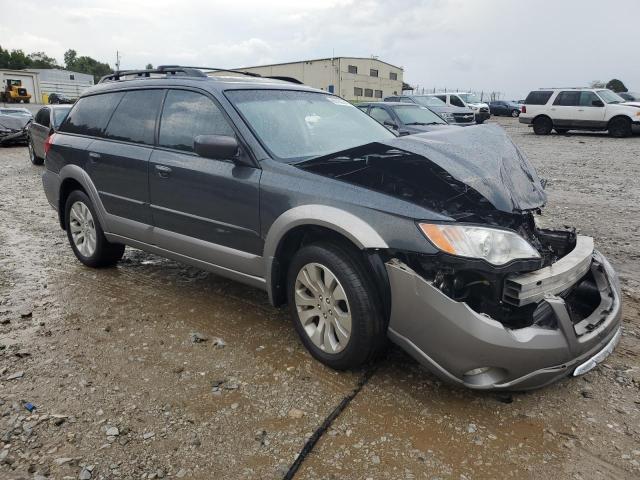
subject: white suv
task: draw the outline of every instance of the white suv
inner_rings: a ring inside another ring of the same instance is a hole
[[[612,137],[625,137],[631,135],[634,126],[640,126],[640,102],[627,102],[620,96],[608,89],[574,88],[553,88],[533,91],[528,95],[521,109],[519,121],[532,126],[535,133],[541,135],[549,134],[553,130],[561,134],[573,129],[586,130],[607,130]]]
[[[470,109],[474,112],[476,123],[481,124],[486,120],[490,118],[490,109],[488,104],[483,102],[473,93],[459,92],[453,92],[449,93],[440,93],[428,94],[426,95],[436,97],[443,101],[448,105],[462,107],[466,107]]]

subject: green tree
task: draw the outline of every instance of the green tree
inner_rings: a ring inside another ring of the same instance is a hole
[[[100,62],[88,56],[78,56],[76,50],[70,49],[65,52],[64,57],[65,67],[69,70],[75,71],[81,73],[89,74],[93,75],[96,82],[103,76],[112,72],[112,70],[109,64]]]
[[[77,57],[77,52],[72,49],[68,49],[64,54],[64,61],[66,69],[70,70],[72,69]]]
[[[150,63],[148,63],[145,68],[145,69],[149,69],[149,70],[154,68],[152,64]]]
[[[613,78],[615,79],[611,79],[606,85],[606,89],[607,88],[617,93],[623,92],[627,92],[628,90],[621,80]]]
[[[31,68],[58,68],[59,66],[56,59],[48,56],[43,52],[35,52],[28,55],[28,58],[31,64],[30,65]]]

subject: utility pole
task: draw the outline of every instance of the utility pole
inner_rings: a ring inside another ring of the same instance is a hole
[[[116,52],[116,71],[119,71],[120,69],[120,57],[118,49]]]

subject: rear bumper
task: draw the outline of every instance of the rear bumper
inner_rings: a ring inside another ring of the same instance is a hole
[[[475,389],[524,390],[542,387],[574,372],[583,373],[600,361],[613,349],[620,336],[621,310],[621,298],[617,277],[607,260],[597,251],[592,250],[590,268],[598,282],[601,304],[589,317],[573,325],[564,300],[550,292],[538,303],[547,302],[556,316],[558,327],[554,329],[534,326],[518,329],[509,329],[487,315],[476,313],[466,303],[454,301],[403,263],[393,260],[386,264],[392,292],[392,310],[388,333],[390,338],[427,368],[444,379]],[[475,370],[482,373],[469,374]]]
[[[48,201],[51,206],[58,212],[59,206],[59,194],[60,190],[61,182],[60,176],[54,172],[46,168],[42,176],[43,188]]]

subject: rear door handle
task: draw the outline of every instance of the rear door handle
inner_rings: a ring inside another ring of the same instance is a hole
[[[89,152],[89,157],[92,159],[97,159],[101,158],[101,154],[100,154],[96,152]]]
[[[163,165],[155,165],[154,167],[159,177],[164,178],[168,178],[172,170],[171,168]]]

